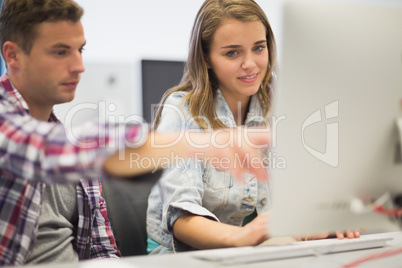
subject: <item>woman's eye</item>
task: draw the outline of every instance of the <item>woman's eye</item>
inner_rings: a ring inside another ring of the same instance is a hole
[[[238,53],[235,51],[230,51],[226,53],[227,56],[232,57],[236,56]]]
[[[259,52],[260,52],[266,47],[264,46],[258,46],[254,48],[254,51]]]

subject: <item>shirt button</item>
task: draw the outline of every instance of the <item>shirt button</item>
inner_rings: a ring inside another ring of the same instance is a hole
[[[267,200],[268,199],[264,198],[262,199],[261,200],[261,204],[264,205],[266,204]]]

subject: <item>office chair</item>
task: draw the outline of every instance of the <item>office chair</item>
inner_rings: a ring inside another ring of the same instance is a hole
[[[152,187],[159,178],[162,171],[160,170],[153,173],[149,173],[126,179],[107,181],[102,181],[102,195],[106,202],[109,218],[115,237],[117,246],[121,252],[122,256],[146,255],[147,238],[146,225],[146,214],[148,203],[148,197]]]

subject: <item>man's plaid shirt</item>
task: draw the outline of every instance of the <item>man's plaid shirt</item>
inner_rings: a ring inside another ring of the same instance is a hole
[[[77,186],[77,198],[79,218],[78,231],[74,240],[74,247],[78,254],[80,259],[91,258],[104,258],[120,256],[107,215],[104,199],[100,196],[101,186],[98,179],[106,176],[102,168],[102,164],[107,156],[113,154],[125,144],[127,137],[134,139],[139,133],[139,127],[117,127],[97,124],[73,131],[74,139],[94,146],[74,146],[70,141],[68,132],[52,113],[49,122],[38,121],[29,115],[27,104],[19,93],[13,86],[5,73],[0,79],[0,265],[22,265],[30,253],[38,231],[38,219],[40,215],[43,190],[47,183],[75,182]]]

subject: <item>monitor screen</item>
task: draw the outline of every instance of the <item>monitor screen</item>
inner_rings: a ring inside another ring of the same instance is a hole
[[[271,146],[271,160],[272,210],[269,229],[272,235],[301,235],[352,229],[367,228],[372,231],[399,230],[397,219],[374,211],[372,205],[379,205],[390,210],[395,209],[395,199],[402,196],[402,166],[401,153],[402,127],[396,123],[402,118],[402,5],[383,1],[321,1],[287,1],[283,7],[283,22],[277,90],[274,94],[273,140]]]
[[[149,60],[142,60],[142,86],[143,112],[143,116],[146,122],[152,122],[154,115],[155,110],[160,102],[162,97],[166,90],[174,86],[179,84],[183,75],[184,67],[184,61]]]

